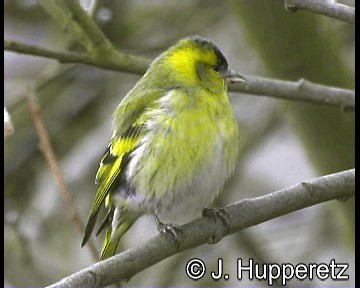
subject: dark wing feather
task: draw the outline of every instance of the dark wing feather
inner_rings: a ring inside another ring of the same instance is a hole
[[[84,246],[88,240],[95,226],[97,215],[101,206],[104,202],[108,194],[114,189],[117,184],[117,180],[120,180],[120,175],[125,165],[128,161],[128,156],[138,145],[145,126],[144,124],[135,124],[127,129],[123,135],[119,137],[114,136],[111,141],[101,161],[100,166],[96,175],[96,182],[100,185],[93,201],[87,223],[85,228],[84,235],[81,246]]]

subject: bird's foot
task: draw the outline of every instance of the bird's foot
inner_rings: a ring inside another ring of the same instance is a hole
[[[214,219],[215,223],[219,218],[228,231],[229,229],[230,231],[230,221],[228,212],[223,208],[204,208],[202,211],[202,216],[205,217]],[[209,244],[214,244],[220,241],[223,237],[223,232],[219,231],[216,230],[210,239],[208,240]]]
[[[220,219],[224,225],[225,226],[229,229],[230,229],[230,220],[228,212],[223,208],[204,208],[202,211],[202,216],[215,219],[215,221],[218,219]]]
[[[166,224],[161,222],[156,214],[155,215],[155,219],[158,231],[165,236],[166,240],[167,239],[178,246],[179,246],[179,236],[183,234],[182,230],[181,229],[178,225],[174,224]]]

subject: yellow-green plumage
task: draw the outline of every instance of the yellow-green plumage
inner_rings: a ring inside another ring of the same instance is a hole
[[[94,228],[98,211],[104,202],[109,211],[98,231],[107,228],[101,259],[105,259],[115,253],[121,237],[131,226],[138,217],[144,214],[154,214],[159,216],[162,221],[176,223],[185,216],[189,216],[210,205],[224,183],[230,176],[236,164],[238,145],[238,132],[237,123],[226,93],[226,80],[242,80],[239,75],[231,74],[224,56],[211,42],[199,37],[190,37],[182,40],[155,59],[145,74],[121,102],[114,113],[114,130],[109,146],[102,159],[96,178],[99,187],[92,205],[82,244],[86,243]]]

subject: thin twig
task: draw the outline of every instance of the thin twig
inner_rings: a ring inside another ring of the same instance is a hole
[[[351,90],[317,84],[302,79],[297,82],[293,82],[252,76],[245,76],[247,82],[244,84],[231,84],[228,91],[237,92],[241,92],[254,95],[263,96],[268,96],[281,99],[299,101],[325,105],[335,106],[347,111],[353,111],[355,108],[355,92]],[[132,55],[128,55],[126,62],[108,60],[105,58],[99,58],[91,56],[88,54],[82,54],[70,52],[58,52],[36,46],[20,43],[13,41],[4,41],[4,50],[35,56],[45,57],[57,60],[62,63],[82,63],[106,69],[124,72],[134,73],[140,75],[144,73],[152,60]]]
[[[79,215],[75,207],[72,195],[68,189],[66,185],[56,157],[49,139],[48,133],[45,126],[42,115],[37,105],[34,100],[31,94],[28,98],[28,105],[40,142],[40,148],[45,158],[50,170],[54,177],[60,189],[61,194],[65,202],[68,209],[69,218],[81,235],[83,234],[84,228]],[[96,259],[98,258],[98,253],[93,243],[91,242],[89,248],[93,258]]]
[[[161,235],[157,235],[139,247],[130,249],[93,265],[65,278],[49,287],[93,287],[106,286],[124,280],[128,280],[141,271],[181,251],[204,244],[214,237],[220,238],[238,231],[295,211],[330,200],[349,197],[355,194],[355,168],[337,173],[321,177],[278,191],[260,197],[244,200],[225,207],[224,211],[229,216],[228,220],[229,226],[225,225],[222,221],[216,221],[207,217],[196,220],[180,227],[182,232],[178,239],[178,246],[174,244]]]
[[[342,21],[346,22],[355,23],[355,8],[351,7],[342,4],[334,3],[329,2],[331,1],[320,0],[322,1],[316,0],[285,0],[285,8],[289,11],[294,12],[298,10],[306,10]]]

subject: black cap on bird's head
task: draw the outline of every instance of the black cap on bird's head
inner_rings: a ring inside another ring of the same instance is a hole
[[[188,38],[190,42],[191,41],[192,41],[201,47],[205,50],[213,50],[216,56],[216,63],[214,67],[215,70],[220,72],[222,71],[226,71],[228,68],[228,63],[226,59],[222,53],[217,46],[207,39],[199,36],[193,36]]]
[[[214,51],[216,58],[216,63],[213,67],[214,70],[223,76],[223,77],[226,81],[231,83],[236,82],[246,82],[245,78],[238,73],[231,69],[229,67],[227,60],[218,47],[209,40],[205,38],[195,35],[184,39],[189,39],[189,41],[192,41],[200,46],[205,50],[207,49],[210,50]]]

